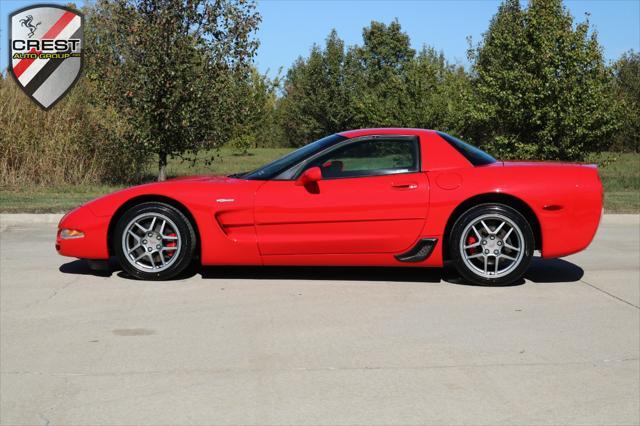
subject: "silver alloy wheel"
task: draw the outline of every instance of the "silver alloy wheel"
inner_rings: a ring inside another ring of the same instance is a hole
[[[515,269],[522,261],[525,251],[523,233],[513,220],[500,214],[488,214],[479,217],[466,226],[462,233],[460,244],[461,257],[468,268],[476,274],[484,278],[496,278],[506,275]]]
[[[175,223],[166,216],[158,213],[144,213],[132,219],[126,226],[122,238],[122,248],[127,261],[137,269],[146,272],[159,272],[167,269],[175,262],[179,255],[182,246],[180,233]]]

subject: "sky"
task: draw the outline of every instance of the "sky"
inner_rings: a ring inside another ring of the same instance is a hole
[[[413,47],[417,49],[426,44],[442,51],[450,62],[468,65],[466,55],[468,35],[475,42],[479,41],[500,4],[498,0],[267,0],[257,0],[258,10],[263,18],[257,35],[261,44],[256,56],[256,63],[260,71],[274,77],[279,68],[283,67],[283,75],[299,55],[306,56],[314,43],[322,44],[331,30],[335,28],[347,45],[361,44],[363,27],[368,26],[372,20],[388,22],[397,17],[405,32],[409,34]],[[640,52],[640,0],[565,0],[565,5],[577,21],[583,21],[586,13],[590,13],[589,21],[597,32],[607,61],[616,60],[623,52],[633,49]],[[69,0],[0,0],[0,69],[4,70],[8,63],[8,49],[7,30],[9,13],[19,8],[38,3],[51,3],[66,4]],[[76,5],[80,6],[85,2],[76,0]]]

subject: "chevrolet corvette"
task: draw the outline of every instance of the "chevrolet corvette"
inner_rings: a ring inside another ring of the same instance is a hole
[[[440,267],[450,261],[465,281],[481,285],[509,285],[523,278],[536,250],[544,258],[562,257],[585,249],[594,238],[602,213],[603,190],[596,166],[570,163],[498,161],[488,154],[448,134],[434,130],[381,128],[348,131],[324,137],[256,170],[227,176],[193,176],[140,185],[109,194],[80,206],[60,219],[55,248],[61,255],[100,261],[116,256],[124,271],[139,279],[156,280],[173,279],[194,261],[202,265],[250,265],[401,266]]]

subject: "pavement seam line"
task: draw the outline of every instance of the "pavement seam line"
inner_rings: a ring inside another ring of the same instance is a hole
[[[601,292],[615,299],[633,307],[640,310],[640,306],[636,305],[621,298],[598,287],[582,279],[579,281],[591,287],[596,290]]]
[[[554,362],[518,362],[476,364],[462,364],[415,366],[400,367],[396,366],[364,366],[342,367],[302,367],[278,368],[271,370],[276,373],[298,372],[355,371],[378,371],[385,370],[389,371],[406,370],[458,369],[509,367],[550,367],[590,365],[594,367],[608,366],[614,363],[637,362],[640,358],[635,357],[631,358]],[[139,375],[184,374],[213,374],[246,373],[264,371],[263,369],[249,368],[222,368],[220,369],[169,370],[128,371],[122,372],[98,372],[94,373],[84,372],[50,372],[17,370],[0,372],[3,375],[16,375],[20,376],[27,375],[61,377],[69,378],[74,377],[113,377]]]

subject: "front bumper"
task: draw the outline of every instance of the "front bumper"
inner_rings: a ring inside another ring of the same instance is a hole
[[[85,207],[79,207],[63,217],[59,223],[58,228],[55,247],[59,254],[63,256],[90,259],[109,259],[108,240],[108,235],[109,217],[100,217],[93,214],[89,208]],[[60,234],[63,229],[71,229],[78,230],[84,233],[84,236],[80,238],[66,239],[62,238]]]

